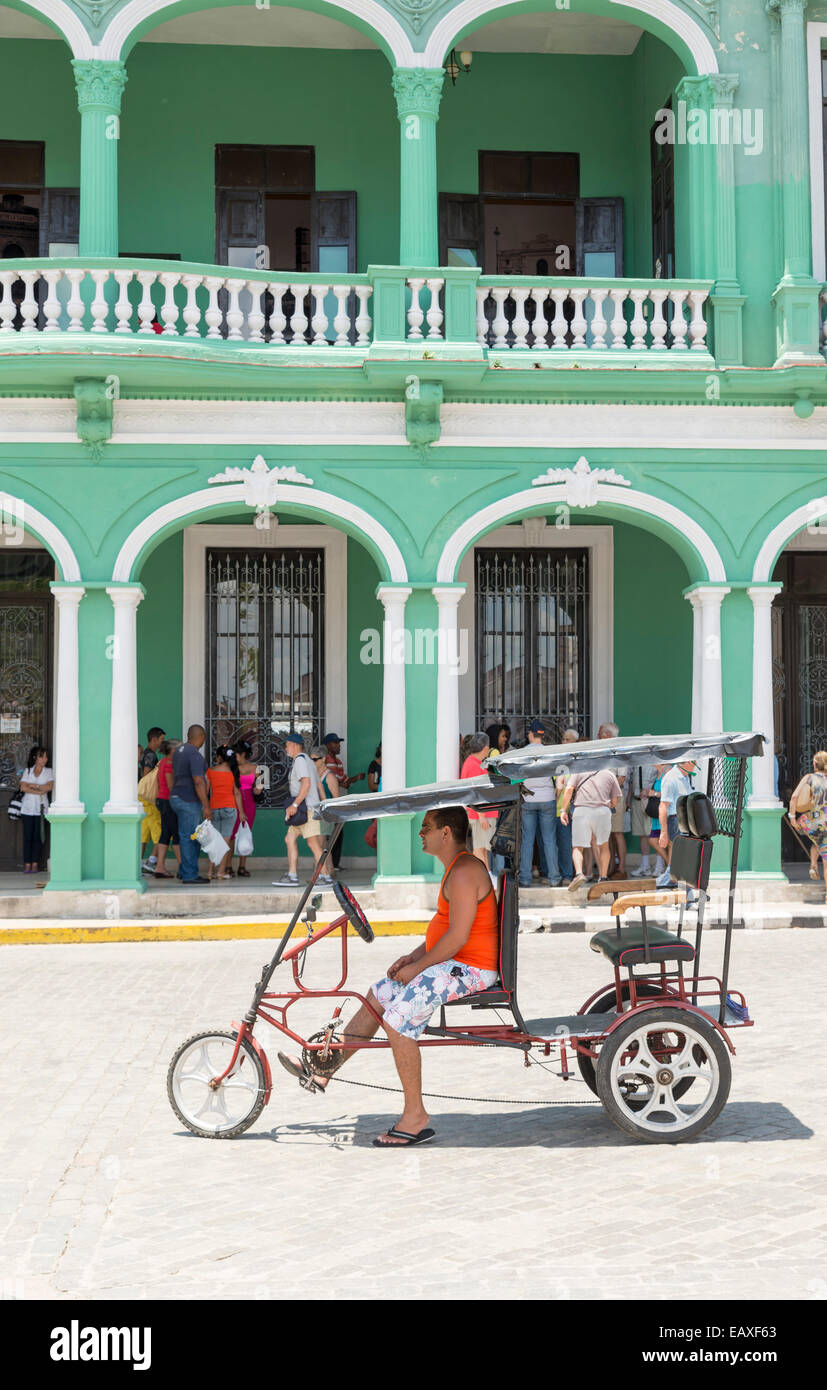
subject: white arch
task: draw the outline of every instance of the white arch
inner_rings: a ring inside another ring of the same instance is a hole
[[[415,54],[409,38],[399,21],[376,0],[326,0],[332,7],[363,21],[384,39],[397,67],[416,67],[422,56]],[[128,4],[115,15],[103,34],[99,52],[101,58],[109,60],[119,59],[130,34],[148,18],[173,6],[177,0],[131,0]],[[204,8],[209,8],[209,0],[204,0]]]
[[[560,483],[526,489],[490,504],[468,518],[445,543],[437,568],[437,583],[455,583],[455,574],[461,557],[476,539],[499,524],[523,512],[552,507],[566,501],[566,483]],[[726,582],[726,573],[722,559],[712,540],[699,524],[686,514],[665,501],[637,491],[601,482],[597,484],[597,500],[645,514],[666,522],[692,545],[706,566],[708,581],[713,583]]]
[[[116,559],[113,571],[113,582],[128,582],[132,577],[133,568],[148,542],[158,533],[177,521],[184,521],[199,512],[213,510],[220,505],[230,503],[245,507],[244,484],[238,483],[216,488],[209,488],[188,494],[162,506],[145,518],[125,541]],[[323,514],[336,524],[348,522],[364,536],[372,541],[385,560],[388,570],[387,582],[402,583],[407,582],[407,569],[400,549],[388,531],[364,510],[331,494],[304,486],[281,483],[278,489],[277,507],[294,505],[305,509],[310,508]]]
[[[752,583],[765,583],[770,581],[773,568],[776,560],[789,541],[807,525],[819,523],[823,517],[827,517],[827,497],[813,499],[797,508],[776,525],[763,542],[755,562]],[[825,529],[820,527],[820,533]]]
[[[77,58],[91,58],[95,56],[95,46],[80,18],[64,0],[26,0],[29,9],[42,15],[51,22],[61,33],[71,49],[73,56]]]
[[[718,63],[712,44],[698,22],[671,0],[611,0],[611,3],[623,6],[656,19],[680,38],[690,52],[698,75],[718,73]],[[441,66],[445,53],[450,49],[453,39],[471,22],[495,11],[504,11],[523,0],[463,0],[460,4],[448,11],[432,31],[424,55],[418,55],[422,66],[436,68]],[[631,15],[628,22],[634,22]]]
[[[59,565],[63,581],[68,582],[76,582],[81,580],[81,570],[73,549],[68,540],[53,522],[23,499],[4,492],[0,492],[0,511],[6,524],[17,524],[37,537],[50,551]]]

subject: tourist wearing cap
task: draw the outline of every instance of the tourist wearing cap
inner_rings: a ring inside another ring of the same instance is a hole
[[[364,779],[364,771],[347,778],[343,763],[340,756],[341,744],[344,740],[342,736],[334,732],[328,732],[323,735],[321,742],[327,749],[326,765],[336,778],[340,787],[344,793],[354,783]]]
[[[671,860],[671,846],[678,834],[677,801],[680,796],[687,795],[692,791],[690,775],[697,770],[695,761],[687,759],[672,763],[668,771],[663,775],[661,783],[659,813],[660,833],[658,844],[660,850],[668,866],[656,881],[658,887],[674,886],[669,865]]]
[[[288,824],[285,840],[288,862],[288,870],[279,880],[273,881],[274,886],[296,887],[298,883],[298,873],[299,839],[304,838],[313,855],[315,863],[319,861],[323,848],[321,826],[316,814],[322,799],[315,767],[305,751],[302,736],[292,729],[284,738],[285,752],[293,760],[289,776],[289,789],[292,800],[285,810],[285,818]],[[333,881],[328,875],[320,875],[316,882],[327,887]],[[297,813],[307,817],[298,824],[290,824]],[[306,805],[305,812],[299,809]]]
[[[531,794],[524,803],[522,811],[521,848],[519,882],[521,887],[530,887],[532,879],[532,865],[535,837],[539,834],[544,854],[548,881],[551,886],[558,886],[560,882],[557,841],[557,801],[554,777],[550,775],[545,777],[525,778],[524,789]],[[528,740],[529,746],[543,744],[546,731],[545,724],[541,720],[535,719],[529,723]]]

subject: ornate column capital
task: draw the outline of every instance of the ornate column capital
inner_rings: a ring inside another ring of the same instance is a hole
[[[385,608],[398,604],[404,605],[412,592],[411,585],[385,583],[377,586],[376,596],[382,603]]]
[[[443,69],[409,68],[398,68],[393,71],[392,80],[399,118],[403,120],[406,116],[415,115],[429,117],[436,121],[439,114],[439,109],[445,75]]]
[[[432,593],[440,610],[444,609],[448,611],[457,608],[459,603],[466,591],[467,586],[463,584],[454,586],[437,585],[432,588]]]
[[[77,608],[85,595],[86,589],[82,583],[75,584],[58,581],[53,581],[49,587],[59,609],[69,609],[73,607]]]
[[[780,19],[789,16],[802,18],[807,7],[808,0],[768,0],[766,7],[768,14],[774,14]]]
[[[710,102],[712,94],[710,75],[696,76],[683,76],[675,86],[675,95],[678,100],[697,106],[702,106]]]
[[[741,78],[736,74],[730,74],[718,73],[709,75],[708,80],[711,89],[713,104],[717,106],[731,106],[734,94],[738,87]]]
[[[763,607],[770,608],[777,594],[782,593],[784,586],[780,583],[771,583],[747,587],[747,593],[755,608]]]
[[[144,585],[134,584],[136,585],[119,585],[107,586],[106,591],[112,602],[113,606],[116,610],[135,610],[145,595]]]
[[[78,108],[81,113],[87,110],[100,109],[112,114],[120,114],[122,92],[127,80],[126,65],[118,60],[72,59],[78,101]]]

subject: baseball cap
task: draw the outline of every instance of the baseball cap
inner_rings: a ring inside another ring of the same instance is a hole
[[[291,730],[283,736],[283,741],[285,745],[289,743],[297,744],[304,747],[304,741],[301,734],[294,730]]]
[[[333,732],[328,732],[323,735],[321,741],[323,744],[327,744],[332,741],[342,742],[345,741],[343,737],[337,733]]]
[[[537,733],[541,733],[546,731],[546,726],[543,721],[534,718],[529,725],[529,732],[536,734]]]

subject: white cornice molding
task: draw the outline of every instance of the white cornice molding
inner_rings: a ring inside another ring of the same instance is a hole
[[[415,53],[409,38],[400,22],[376,0],[326,0],[326,6],[336,18],[347,24],[348,18],[357,18],[372,30],[379,45],[380,38],[392,56],[396,67],[413,67],[421,64],[421,55]],[[120,59],[132,33],[151,16],[158,15],[158,24],[164,23],[163,12],[174,7],[176,0],[132,0],[115,15],[102,36],[99,55],[103,59]]]
[[[113,443],[180,442],[204,444],[226,442],[258,446],[265,444],[314,445],[347,442],[355,445],[406,446],[404,404],[395,402],[323,401],[291,401],[127,400],[121,399],[114,402]]]

